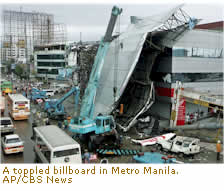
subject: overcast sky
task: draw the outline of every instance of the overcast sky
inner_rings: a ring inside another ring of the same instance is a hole
[[[98,40],[104,35],[110,16],[113,5],[107,4],[108,5],[98,4],[63,4],[59,5],[49,4],[18,4],[0,4],[0,9],[20,10],[30,12],[34,11],[39,12],[43,12],[47,13],[54,14],[55,22],[60,23],[66,24],[67,28],[67,34],[68,40],[78,41],[80,37],[80,32],[82,32],[82,41],[93,40]],[[176,5],[174,4],[139,4],[141,5],[121,4],[123,5],[117,5],[123,9],[121,20],[121,25],[123,29],[127,26],[132,15],[144,17],[159,13],[166,10]],[[207,5],[203,4],[199,5],[192,5],[186,4],[183,8],[190,16],[197,18],[203,19],[201,23],[223,20],[223,10],[222,6],[216,4],[212,5],[211,4]]]

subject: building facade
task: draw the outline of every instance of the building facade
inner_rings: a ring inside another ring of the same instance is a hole
[[[155,81],[156,97],[156,103],[150,108],[150,112],[158,116],[163,119],[170,119],[171,117],[172,104],[174,100],[173,98],[176,85],[176,81],[182,82],[184,88],[199,92],[202,94],[207,94],[219,96],[223,94],[223,32],[204,30],[196,29],[198,30],[191,30],[180,39],[176,43],[171,49],[169,55],[165,55],[158,60],[153,69],[151,76],[152,80]],[[186,102],[184,106],[184,115],[199,112],[207,113],[209,109],[200,105]]]
[[[73,66],[76,65],[77,59],[76,53],[71,51],[69,51],[68,47],[64,44],[50,44],[52,45],[40,46],[35,47],[34,56],[34,69],[37,75],[37,77],[48,78],[54,79],[58,76],[59,72],[60,69],[65,68],[69,66]]]
[[[4,64],[8,62],[15,64],[20,63],[30,63],[32,55],[33,57],[34,46],[47,44],[56,42],[65,43],[66,39],[66,32],[64,24],[59,24],[55,23],[54,19],[54,15],[46,13],[36,12],[23,12],[22,9],[20,11],[6,10],[2,11],[2,28],[1,51],[1,62]]]

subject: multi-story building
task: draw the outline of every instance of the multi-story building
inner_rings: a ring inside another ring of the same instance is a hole
[[[187,88],[199,92],[211,95],[223,95],[223,32],[197,29],[190,31],[177,41],[169,55],[165,55],[159,59],[155,65],[151,74],[152,80],[155,81],[156,91],[156,101],[150,109],[151,113],[165,119],[171,119],[171,112],[176,81],[182,82],[184,88]],[[184,114],[190,113],[199,112],[207,113],[209,109],[200,105],[187,102],[184,108]]]
[[[55,23],[54,19],[54,15],[46,13],[32,12],[23,12],[22,10],[18,11],[7,10],[3,10],[2,15],[2,28],[1,53],[2,55],[1,60],[3,64],[9,61],[15,63],[30,63],[33,52],[33,47],[35,46],[58,42],[63,43],[66,41],[66,37],[64,24],[59,24]]]
[[[72,66],[76,65],[76,56],[75,52],[71,52],[67,49],[65,44],[50,44],[52,45],[40,46],[35,47],[34,54],[34,66],[37,76],[38,77],[42,77],[55,79],[58,75],[59,74],[59,70],[68,66]]]

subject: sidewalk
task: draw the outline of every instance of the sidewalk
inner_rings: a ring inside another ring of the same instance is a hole
[[[201,142],[199,143],[200,147],[205,148],[210,151],[216,152],[216,144],[215,143],[211,143]],[[222,152],[219,154],[223,155],[223,143],[222,146]]]

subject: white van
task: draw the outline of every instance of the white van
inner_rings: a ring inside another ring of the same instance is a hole
[[[34,150],[36,157],[37,162],[39,161],[43,163],[82,163],[81,152],[80,145],[61,129],[57,126],[53,125],[50,125],[46,126],[42,126],[34,128],[35,138],[35,143]]]

